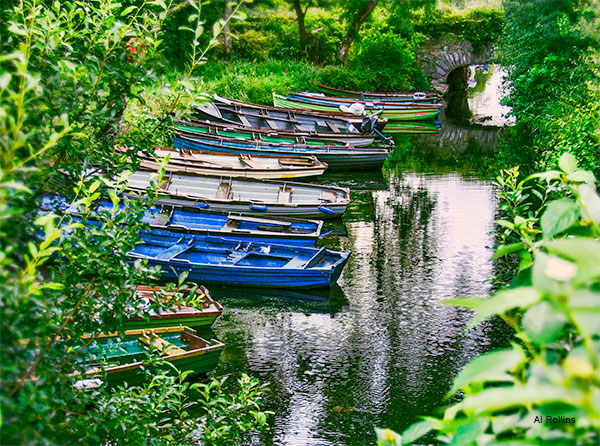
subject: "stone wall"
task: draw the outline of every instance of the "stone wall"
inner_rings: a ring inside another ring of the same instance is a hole
[[[433,87],[444,95],[448,90],[448,77],[451,72],[457,68],[471,65],[484,64],[488,63],[491,57],[491,42],[487,47],[480,51],[474,51],[472,43],[461,39],[451,34],[450,36],[440,41],[431,38],[423,45],[418,58],[423,67],[425,72],[432,78]]]

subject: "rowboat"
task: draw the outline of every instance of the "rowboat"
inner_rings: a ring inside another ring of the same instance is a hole
[[[309,220],[278,216],[277,220],[272,218],[256,217],[232,213],[213,212],[189,206],[158,205],[146,210],[142,218],[142,222],[147,223],[152,233],[157,237],[168,238],[179,237],[183,234],[202,236],[210,235],[232,240],[287,244],[294,246],[313,246],[321,234],[323,221]],[[79,216],[78,210],[70,205],[65,198],[46,194],[42,199],[40,207],[43,211],[50,211]],[[111,214],[113,207],[112,202],[100,201],[94,210],[98,214],[105,212]],[[121,203],[120,210],[124,207]]]
[[[440,129],[440,125],[438,121],[430,122],[424,122],[396,121],[388,123],[385,131],[386,135],[405,134],[425,134],[423,133],[435,134],[439,133]]]
[[[437,104],[440,98],[429,96],[425,93],[420,92],[407,94],[403,96],[393,96],[383,97],[369,96],[364,94],[358,93],[357,96],[343,95],[344,94],[337,95],[316,91],[317,92],[309,91],[290,92],[290,95],[300,95],[312,97],[316,97],[354,101],[359,100],[374,101],[395,104],[413,103],[414,104]]]
[[[215,237],[206,237],[202,240],[195,238],[182,236],[180,240],[172,244],[157,240],[146,234],[142,234],[141,239],[143,243],[137,245],[128,255],[131,260],[144,259],[152,266],[160,266],[163,276],[173,278],[184,272],[188,273],[188,280],[205,283],[216,283],[230,285],[253,286],[283,288],[315,288],[331,286],[337,281],[351,252],[337,252],[319,248],[296,247],[274,244],[267,244],[252,242],[246,243],[227,240]]]
[[[220,355],[224,348],[224,344],[216,340],[209,341],[197,336],[195,331],[188,327],[168,327],[145,330],[127,330],[122,338],[116,334],[100,335],[90,345],[83,347],[79,355],[80,360],[87,368],[85,374],[74,384],[76,388],[91,388],[98,387],[104,371],[108,387],[114,387],[126,383],[131,386],[140,384],[147,380],[148,376],[154,373],[159,369],[164,369],[169,373],[173,373],[171,367],[152,364],[144,364],[150,350],[160,354],[162,360],[169,362],[181,372],[190,371],[192,376],[204,374],[212,370],[218,363]],[[90,337],[85,335],[81,341],[87,343]]]
[[[179,121],[178,129],[183,132],[198,134],[209,134],[215,136],[229,137],[249,140],[285,144],[302,144],[318,146],[323,145],[351,145],[356,147],[367,146],[371,144],[375,141],[375,135],[362,135],[358,133],[338,133],[330,131],[326,132],[314,132],[295,130],[274,130],[269,128],[253,127],[245,127],[241,125],[229,124],[225,124],[216,122],[195,120],[185,121]]]
[[[209,135],[196,135],[179,132],[173,139],[173,143],[176,148],[181,149],[257,155],[256,154],[276,155],[289,157],[294,156],[314,156],[322,162],[327,163],[329,170],[360,170],[380,168],[390,153],[389,148],[361,148],[337,146],[280,145],[274,143],[252,142],[230,138],[216,137]]]
[[[159,311],[149,310],[147,318],[141,317],[128,319],[125,326],[127,330],[135,329],[186,326],[194,329],[209,328],[222,313],[223,309],[222,305],[211,297],[205,286],[199,286],[191,296],[192,289],[183,289],[179,291],[173,291],[161,286],[154,287],[145,285],[138,285],[135,290],[134,297],[141,304],[142,308],[150,307],[151,302],[158,300],[164,303],[169,307]]]
[[[424,104],[416,106],[404,106],[387,104],[371,105],[366,100],[361,103],[358,99],[353,103],[357,103],[363,106],[359,109],[367,115],[377,115],[390,121],[434,119],[438,115],[441,110],[441,105],[431,104]],[[332,101],[328,99],[289,97],[273,94],[273,102],[275,106],[301,110],[313,110],[328,113],[339,111],[351,106],[353,102],[344,102]]]
[[[210,151],[193,151],[184,149],[156,148],[154,152],[154,159],[140,151],[137,155],[143,169],[156,170],[161,167],[160,161],[164,161],[169,155],[169,161],[163,166],[167,172],[184,173],[195,175],[210,175],[260,179],[273,179],[314,177],[322,175],[327,168],[327,164],[319,161],[315,156],[307,156],[283,157],[285,156],[217,153]]]
[[[215,95],[214,102],[203,104],[196,108],[196,117],[250,127],[260,127],[278,130],[294,130],[320,132],[349,133],[362,133],[373,134],[375,129],[381,131],[387,122],[373,117],[369,120],[362,116],[358,116],[338,110],[334,112],[324,113],[311,110],[302,110],[261,105],[225,98]]]
[[[223,212],[237,212],[266,215],[282,215],[323,218],[333,218],[342,216],[350,201],[348,188],[279,181],[266,181],[226,178],[185,176],[177,174],[170,174],[164,183],[160,185],[161,194],[167,198],[160,198],[157,203],[178,206],[195,206],[201,209]],[[130,193],[143,192],[152,182],[156,183],[156,174],[148,171],[136,171],[129,177],[126,191]]]
[[[441,99],[438,94],[430,92],[411,92],[413,93],[405,92],[388,93],[380,92],[360,92],[335,88],[316,83],[315,86],[319,92],[332,96],[339,96],[343,97],[371,99],[386,100],[384,99],[393,100],[398,99],[402,100],[423,101],[432,101],[435,103]]]

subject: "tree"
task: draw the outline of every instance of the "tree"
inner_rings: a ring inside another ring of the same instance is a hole
[[[360,28],[370,15],[377,4],[379,0],[363,0],[360,2],[353,3],[353,7],[358,6],[358,10],[343,39],[342,44],[337,56],[339,62],[343,63],[347,60],[349,49],[357,36]]]
[[[307,32],[305,24],[305,17],[307,12],[309,8],[312,4],[312,0],[307,1],[306,8],[302,9],[301,0],[291,0],[293,6],[296,14],[298,24],[299,36],[299,45],[302,51],[306,53],[307,52],[310,39],[310,34]]]

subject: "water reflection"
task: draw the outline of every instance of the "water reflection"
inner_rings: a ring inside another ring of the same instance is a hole
[[[281,294],[263,296],[259,304],[249,303],[256,297],[245,291],[239,295],[223,295],[224,315],[214,326],[215,334],[228,344],[215,375],[245,371],[271,384],[265,408],[275,411],[271,434],[259,440],[261,444],[296,445],[357,445],[374,444],[373,426],[384,426],[400,430],[417,419],[418,415],[431,413],[441,402],[459,368],[471,357],[491,347],[488,327],[464,335],[462,329],[469,316],[466,312],[437,304],[444,298],[462,294],[485,295],[490,291],[484,280],[491,276],[487,246],[494,244],[490,235],[496,204],[492,186],[488,182],[452,174],[432,175],[407,171],[397,165],[389,167],[384,177],[353,177],[347,180],[360,201],[357,212],[350,212],[344,219],[348,237],[334,237],[319,243],[335,249],[351,249],[353,254],[339,283],[344,296],[342,304],[331,310],[331,296],[327,296],[327,311],[317,311],[303,303],[281,300]]]

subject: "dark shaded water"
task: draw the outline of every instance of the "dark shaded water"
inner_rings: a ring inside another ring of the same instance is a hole
[[[445,298],[460,295],[488,295],[491,287],[485,282],[493,273],[489,259],[494,241],[491,235],[497,204],[490,181],[452,172],[464,170],[464,159],[480,159],[491,149],[489,135],[477,136],[480,129],[458,131],[447,126],[439,136],[399,136],[397,151],[382,173],[337,175],[321,181],[351,186],[353,203],[343,222],[329,223],[335,234],[319,244],[334,249],[354,251],[338,285],[328,293],[305,295],[296,293],[214,289],[213,295],[221,300],[226,310],[214,327],[215,335],[228,344],[214,376],[230,374],[236,377],[243,371],[271,384],[264,408],[276,412],[271,418],[271,431],[266,437],[253,439],[260,444],[295,445],[366,445],[375,443],[374,427],[387,427],[400,431],[416,420],[419,415],[434,413],[462,365],[472,357],[503,343],[505,338],[502,328],[490,324],[464,335],[463,328],[469,317],[467,312],[438,304]],[[435,156],[444,158],[443,168],[421,168],[436,165]],[[460,137],[448,137],[450,129]],[[419,153],[425,158],[418,163]]]

